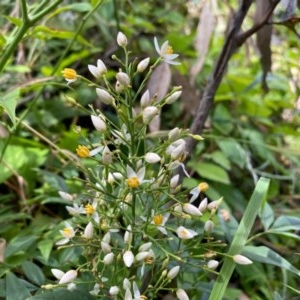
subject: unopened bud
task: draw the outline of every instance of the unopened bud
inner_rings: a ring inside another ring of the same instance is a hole
[[[137,67],[137,71],[141,73],[142,72],[148,67],[150,60],[149,56],[148,58],[143,59],[138,65]]]

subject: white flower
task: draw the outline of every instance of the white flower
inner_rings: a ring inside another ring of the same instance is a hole
[[[112,286],[109,291],[110,295],[115,296],[119,293],[119,288],[116,286]]]
[[[192,194],[192,196],[190,200],[190,203],[194,201],[196,199],[197,199],[200,193],[207,190],[209,186],[208,185],[207,183],[203,182],[201,182],[201,183],[190,191],[190,194]]]
[[[127,172],[127,177],[128,179],[126,180],[127,184],[130,188],[136,188],[141,184],[143,183],[144,178],[146,170],[145,167],[143,167],[136,172],[129,166],[128,165],[126,166]]]
[[[194,237],[199,234],[195,231],[190,229],[188,229],[183,226],[179,226],[176,231],[177,234],[179,238],[184,239],[190,239]]]
[[[149,56],[148,58],[146,58],[141,61],[140,62],[137,67],[137,71],[141,73],[142,72],[148,67],[150,60]]]
[[[238,255],[234,255],[233,258],[234,262],[238,264],[245,265],[252,264],[253,262],[249,259],[246,257],[242,255],[236,254]]]
[[[175,92],[171,95],[165,99],[165,103],[167,104],[171,104],[173,103],[181,96],[182,92],[183,91],[177,91]]]
[[[198,208],[197,208],[193,205],[189,203],[185,203],[183,206],[183,210],[190,215],[195,216],[202,216],[202,214]]]
[[[79,215],[83,213],[84,213],[84,209],[82,205],[79,206],[77,203],[73,203],[73,207],[69,206],[66,206],[67,211],[72,215],[74,216]]]
[[[171,156],[173,152],[173,157],[177,156],[179,152],[185,149],[185,147],[186,143],[184,139],[179,139],[173,142],[167,147],[166,152],[167,154]],[[173,158],[174,160],[177,158]],[[179,154],[180,156],[180,153]],[[181,154],[182,156],[182,153]]]
[[[209,260],[207,264],[207,266],[208,268],[213,270],[217,268],[219,264],[220,263],[216,260]]]
[[[59,284],[64,284],[72,282],[77,276],[77,271],[75,270],[70,270],[66,272],[66,273],[58,269],[51,269],[52,274],[58,279],[59,279]]]
[[[94,286],[93,290],[89,292],[91,295],[96,296],[99,294],[100,290],[100,284],[98,283],[97,282]]]
[[[142,117],[143,121],[145,124],[149,122],[157,115],[159,111],[157,107],[153,106],[148,106],[144,108],[142,112]]]
[[[117,80],[122,86],[126,87],[130,86],[130,79],[128,75],[126,73],[122,72],[118,72],[116,75]]]
[[[156,37],[154,37],[154,40],[155,48],[160,57],[162,57],[165,62],[169,64],[176,65],[180,65],[180,63],[178,62],[172,61],[175,59],[180,55],[177,54],[173,54],[173,50],[171,46],[169,46],[169,42],[167,41],[164,42],[161,48],[159,47],[158,42]]]
[[[179,272],[180,266],[176,266],[172,268],[171,268],[167,274],[167,277],[172,280],[173,279],[177,276]]]
[[[121,144],[127,144],[125,143],[131,139],[131,138],[130,134],[127,132],[127,128],[125,124],[123,124],[121,130],[122,131],[113,130],[112,133],[114,137],[116,137],[115,141],[114,141],[116,145]]]
[[[165,224],[167,221],[170,215],[170,213],[165,213],[164,215],[160,214],[156,215],[153,215],[155,213],[152,213],[153,216],[153,219],[151,223],[152,224],[156,225],[158,230],[164,234],[166,235],[168,234],[165,228],[164,229]]]
[[[126,251],[125,251],[123,255],[123,259],[124,263],[128,268],[131,267],[134,261],[134,256],[132,252],[133,251],[128,250]]]
[[[89,222],[86,227],[84,231],[84,233],[82,237],[86,239],[91,239],[93,236],[93,226],[92,222]]]
[[[119,46],[124,47],[127,45],[127,38],[122,32],[118,32],[117,38],[117,42]]]
[[[58,191],[58,193],[62,199],[67,201],[72,202],[73,200],[73,196],[70,194],[66,192],[62,191]]]
[[[159,162],[161,159],[161,157],[157,154],[153,152],[149,152],[147,153],[146,153],[145,157],[145,161],[151,164],[153,164]]]
[[[146,107],[150,105],[150,93],[148,89],[143,93],[143,94],[141,98],[140,103],[142,108]]]
[[[101,59],[98,59],[97,62],[97,66],[92,65],[88,65],[88,68],[91,73],[95,78],[99,78],[103,76],[107,71],[107,69],[105,65]]]
[[[92,204],[86,204],[84,208],[84,213],[87,215],[92,217],[97,224],[99,224],[100,220],[99,214],[98,213],[96,209],[98,204],[96,200],[94,200]]]
[[[106,124],[103,119],[103,118],[98,116],[92,115],[91,114],[91,119],[94,126],[96,130],[98,130],[100,132],[105,132],[107,127],[106,128]]]
[[[114,98],[105,90],[104,89],[96,88],[96,92],[101,101],[105,104],[108,105],[112,104],[114,102]]]
[[[103,259],[103,263],[106,265],[108,265],[112,263],[114,259],[114,253],[111,252],[111,253],[106,254]]]
[[[55,244],[57,245],[62,245],[67,243],[75,236],[75,232],[72,226],[67,222],[65,222],[65,228],[63,230],[59,230],[59,231],[64,238],[65,239],[60,240]]]
[[[176,297],[177,296],[179,300],[189,300],[189,298],[186,292],[182,289],[177,289],[176,293]]]

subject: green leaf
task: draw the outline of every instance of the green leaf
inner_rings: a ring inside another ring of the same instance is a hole
[[[218,104],[215,109],[213,115],[213,121],[212,123],[215,128],[225,135],[228,135],[233,129],[232,115],[231,114],[225,105],[221,104]]]
[[[23,300],[28,298],[31,296],[29,292],[19,279],[13,273],[9,272],[7,272],[6,275],[6,300]]]
[[[220,151],[215,151],[211,153],[209,153],[204,155],[204,157],[212,160],[217,164],[224,168],[225,169],[229,171],[231,169],[231,165],[229,160],[226,156],[225,154]]]
[[[274,213],[270,205],[266,202],[263,206],[259,213],[260,218],[265,230],[265,231],[269,229],[274,220]]]
[[[272,229],[277,229],[282,231],[295,230],[300,230],[300,218],[289,216],[279,216],[275,221],[272,227]]]
[[[279,254],[265,246],[246,246],[243,251],[243,255],[254,261],[256,261],[273,265],[283,268],[292,272],[298,275],[300,275],[300,271],[293,266],[285,259],[279,255]]]
[[[35,264],[29,261],[25,261],[22,265],[22,267],[24,271],[25,276],[27,277],[29,281],[39,286],[41,286],[45,281],[45,277],[41,269]]]
[[[15,125],[15,111],[17,103],[17,101],[20,96],[20,88],[16,88],[6,94],[1,96],[0,101],[0,106],[2,106],[8,115],[14,125]]]
[[[224,294],[227,286],[235,267],[235,264],[231,256],[238,254],[242,252],[254,223],[256,217],[263,202],[267,195],[268,188],[271,180],[264,178],[260,178],[251,197],[248,205],[241,220],[232,242],[228,251],[228,257],[225,257],[225,259],[219,274],[214,285],[212,292],[210,295],[210,300],[223,299]]]
[[[37,241],[38,237],[37,237],[33,235],[29,236],[25,236],[21,237],[18,236],[11,240],[6,249],[6,257],[8,257],[19,252],[25,252]]]
[[[230,184],[230,180],[228,176],[228,175],[224,169],[214,164],[210,163],[204,163],[200,162],[192,165],[190,165],[202,178],[211,180],[217,182],[223,183],[226,184]]]
[[[216,139],[216,143],[217,143],[221,150],[227,157],[230,161],[237,165],[241,168],[244,168],[246,160],[246,154],[244,150],[240,144],[234,140],[228,139],[226,140]]]
[[[40,251],[42,255],[46,262],[47,260],[48,262],[53,245],[53,241],[48,239],[44,240],[42,240],[42,241],[38,243],[38,248]]]

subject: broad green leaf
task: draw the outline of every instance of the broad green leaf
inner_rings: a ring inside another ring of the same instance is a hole
[[[45,277],[40,267],[33,263],[29,261],[25,261],[22,265],[23,270],[25,275],[29,281],[37,285],[37,286],[41,286],[45,281]]]
[[[246,160],[246,155],[245,151],[240,144],[236,141],[232,139],[228,139],[224,140],[220,139],[216,139],[216,143],[217,143],[221,150],[227,157],[230,161],[237,165],[241,168],[244,168]]]
[[[222,299],[230,279],[235,267],[235,264],[233,260],[230,256],[240,254],[243,250],[257,215],[262,204],[267,195],[270,180],[265,178],[260,178],[251,197],[248,205],[241,220],[232,242],[228,251],[228,257],[225,257],[225,259],[219,274],[216,280],[211,294],[209,299],[211,300]]]
[[[274,220],[274,213],[270,205],[266,202],[261,209],[259,213],[259,216],[264,227],[265,231],[269,229]]]
[[[8,115],[14,125],[15,125],[15,111],[17,103],[18,98],[19,100],[20,94],[20,88],[16,88],[6,94],[1,96],[0,101],[0,106],[2,106]]]
[[[283,268],[297,274],[298,275],[300,275],[300,271],[290,264],[286,259],[282,257],[277,253],[269,248],[265,246],[246,246],[243,251],[243,255],[254,261],[256,261],[260,262],[277,266],[281,268]]]
[[[206,154],[203,156],[206,158],[213,160],[214,162],[222,167],[227,170],[230,170],[231,166],[229,159],[227,158],[225,154],[220,151],[214,151],[214,152]]]
[[[271,228],[271,229],[275,229],[283,231],[294,230],[300,230],[300,218],[289,216],[279,216],[275,221]]]
[[[7,246],[5,254],[7,258],[8,257],[18,252],[26,252],[38,239],[38,237],[37,237],[33,235],[29,236],[25,236],[21,237],[17,236],[11,240]]]
[[[296,234],[289,232],[284,231],[286,230],[282,230],[276,229],[278,230],[272,229],[267,230],[268,234],[276,234],[282,236],[289,237],[300,241],[300,236],[297,234]]]
[[[200,162],[192,165],[193,168],[202,178],[211,180],[216,182],[220,182],[226,184],[230,184],[230,180],[226,171],[222,168],[214,164],[210,163],[204,163]]]
[[[7,272],[6,275],[6,300],[23,300],[28,298],[31,296],[28,290],[14,274],[10,272]]]
[[[46,262],[47,260],[48,262],[53,245],[53,241],[48,239],[45,239],[38,243],[38,248],[40,251],[42,255]]]
[[[22,20],[21,18],[17,18],[9,16],[6,16],[6,17],[10,22],[11,23],[19,27],[20,26],[22,25]]]
[[[4,48],[6,44],[6,39],[4,35],[0,32],[0,48]]]

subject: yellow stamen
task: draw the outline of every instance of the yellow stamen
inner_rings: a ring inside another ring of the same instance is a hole
[[[63,231],[67,237],[71,237],[72,235],[72,230],[71,229],[66,227],[66,228],[63,229]]]
[[[168,46],[166,53],[167,54],[173,54],[173,48],[170,46]]]
[[[86,204],[88,205],[85,205],[84,209],[87,215],[92,215],[95,211],[94,207],[90,204]]]
[[[136,188],[138,187],[140,183],[137,177],[133,176],[134,177],[129,177],[131,178],[127,179],[127,185],[131,188]]]
[[[158,214],[160,215],[156,215],[153,217],[153,221],[155,225],[161,225],[163,221],[163,217],[162,214]]]
[[[79,145],[76,150],[76,152],[79,157],[84,158],[88,157],[90,153],[89,149],[85,146],[81,145]]]
[[[209,187],[209,185],[205,182],[203,182],[199,184],[198,187],[200,191],[201,192],[206,191]]]
[[[74,69],[68,68],[66,68],[62,71],[61,72],[63,77],[67,80],[76,80],[77,78],[77,73]]]
[[[154,258],[153,255],[149,254],[144,260],[145,263],[148,264],[152,264],[154,262]]]

